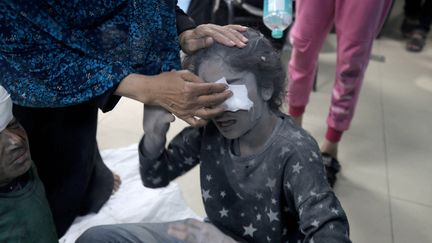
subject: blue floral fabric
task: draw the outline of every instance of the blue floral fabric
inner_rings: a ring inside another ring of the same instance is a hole
[[[14,103],[30,107],[62,107],[82,103],[102,94],[115,86],[126,76],[131,73],[138,73],[149,75],[180,68],[179,47],[176,27],[175,0],[47,0],[0,0],[0,82],[11,94]]]

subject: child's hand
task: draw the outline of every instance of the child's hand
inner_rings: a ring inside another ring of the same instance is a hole
[[[144,114],[143,125],[145,134],[145,138],[144,142],[145,150],[153,154],[157,154],[165,145],[166,139],[166,134],[169,128],[171,122],[175,120],[174,116],[161,107],[155,106],[144,105]]]
[[[174,223],[169,226],[168,234],[178,239],[187,243],[207,243],[211,242],[218,243],[232,243],[236,242],[231,238],[223,233],[217,228],[213,224],[206,223],[193,219],[189,219],[182,223]]]

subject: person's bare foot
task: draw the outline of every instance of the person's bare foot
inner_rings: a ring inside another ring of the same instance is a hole
[[[112,194],[116,193],[118,191],[121,184],[121,180],[120,176],[116,174],[113,172],[114,181],[113,185],[113,189]]]

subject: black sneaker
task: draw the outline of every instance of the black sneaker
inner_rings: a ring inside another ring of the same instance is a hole
[[[413,31],[406,45],[406,49],[411,52],[421,52],[426,44],[427,32],[419,29],[417,29]]]
[[[336,174],[341,170],[341,166],[338,160],[327,153],[322,153],[322,156],[326,172],[327,179],[332,189],[337,179]]]

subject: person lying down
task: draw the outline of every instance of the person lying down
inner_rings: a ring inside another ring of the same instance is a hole
[[[239,49],[216,44],[191,56],[186,57],[184,65],[208,82],[226,82],[233,92],[233,96],[224,103],[225,113],[211,120],[206,126],[200,128],[188,127],[179,133],[165,149],[166,135],[170,123],[175,119],[171,114],[158,107],[145,106],[144,127],[145,133],[139,145],[140,157],[140,173],[145,186],[154,188],[167,186],[174,179],[200,163],[200,179],[202,196],[207,216],[204,222],[193,219],[162,223],[139,223],[102,226],[91,228],[80,237],[77,242],[174,242],[326,242],[351,242],[349,238],[349,226],[344,210],[327,182],[320,152],[316,141],[306,132],[294,124],[292,118],[279,111],[285,91],[284,81],[285,77],[278,54],[274,50],[268,40],[259,32],[250,29],[244,34],[249,41],[246,47]]]

